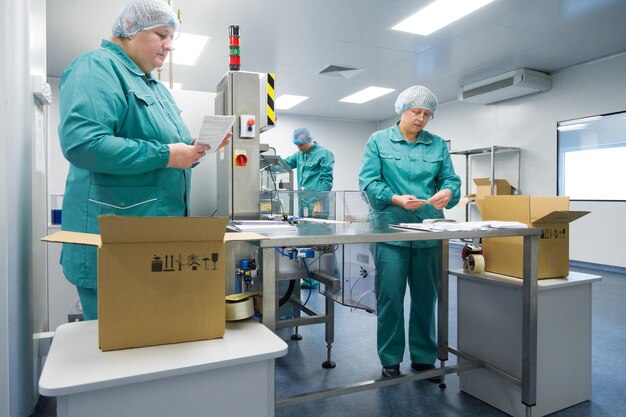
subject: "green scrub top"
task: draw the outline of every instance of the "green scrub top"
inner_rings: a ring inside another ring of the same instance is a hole
[[[428,204],[414,210],[407,210],[391,204],[391,199],[394,194],[403,195],[409,194],[421,199],[427,199],[440,190],[447,189],[452,190],[452,198],[445,208],[453,208],[459,202],[461,179],[455,172],[445,141],[441,138],[427,131],[420,131],[415,143],[406,141],[397,124],[392,127],[373,133],[366,144],[359,174],[359,188],[367,193],[371,205],[375,212],[375,220],[383,224],[408,223],[418,223],[430,218],[443,218],[443,212]],[[405,242],[402,246],[410,245]]]
[[[333,178],[334,156],[332,152],[318,144],[314,140],[314,144],[307,153],[298,151],[284,160],[292,169],[297,167],[298,186],[298,190],[315,191],[331,191],[333,184]]]
[[[62,230],[99,233],[98,216],[111,214],[130,216],[187,216],[189,211],[190,169],[167,169],[169,154],[168,143],[191,143],[191,136],[169,91],[150,73],[144,73],[117,44],[103,39],[100,49],[83,54],[74,60],[65,71],[60,82],[60,124],[58,130],[62,152],[70,163],[63,203]],[[64,245],[61,257],[64,273],[69,281],[79,287],[96,288],[97,264],[95,248],[78,245]]]

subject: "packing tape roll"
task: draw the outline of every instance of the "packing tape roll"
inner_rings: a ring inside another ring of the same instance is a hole
[[[226,321],[235,321],[245,319],[250,317],[254,315],[254,306],[252,298],[248,298],[238,301],[226,301],[226,310],[225,317]]]
[[[470,272],[475,273],[480,273],[484,272],[485,268],[485,261],[483,256],[479,254],[475,254],[467,256],[467,268]]]

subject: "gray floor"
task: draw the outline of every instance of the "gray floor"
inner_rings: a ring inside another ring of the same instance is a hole
[[[333,359],[337,365],[335,369],[325,369],[320,365],[327,358],[323,324],[300,327],[301,341],[290,340],[291,330],[282,328],[278,333],[288,344],[290,353],[276,362],[276,394],[278,398],[291,396],[301,393],[331,388],[380,378],[380,366],[376,353],[375,335],[376,327],[375,316],[337,305]],[[574,406],[550,415],[556,417],[611,417],[626,416],[626,366],[623,359],[626,349],[626,275],[573,267],[574,270],[603,276],[603,281],[593,284],[592,400]],[[453,374],[446,377],[447,388],[442,390],[437,385],[424,380],[314,401],[293,406],[279,407],[276,411],[276,417],[298,416],[367,417],[430,416],[461,417],[476,416],[487,417],[506,416],[506,414],[470,396],[459,391],[458,377]],[[456,345],[456,278],[450,278],[450,345]],[[42,397],[32,417],[52,417],[56,416],[54,399]],[[459,248],[451,246],[451,268],[460,268]],[[323,298],[314,292],[310,302],[314,306],[320,306]],[[401,367],[403,373],[410,373],[408,353]],[[450,363],[455,363],[452,355]]]

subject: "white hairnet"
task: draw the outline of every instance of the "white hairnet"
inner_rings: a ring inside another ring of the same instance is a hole
[[[438,106],[438,102],[436,96],[427,88],[423,86],[412,86],[400,93],[395,103],[395,109],[396,113],[401,114],[408,109],[416,107],[426,109],[430,111],[433,117],[433,119]]]
[[[112,27],[112,35],[119,37],[128,37],[141,31],[150,29],[161,26],[170,26],[177,30],[179,22],[177,17],[169,5],[164,0],[132,0],[121,10]]]

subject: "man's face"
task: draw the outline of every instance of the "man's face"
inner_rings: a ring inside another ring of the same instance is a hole
[[[313,142],[309,142],[309,143],[302,144],[298,144],[296,145],[300,152],[301,151],[303,153],[308,153],[308,151],[312,148],[313,144]]]

